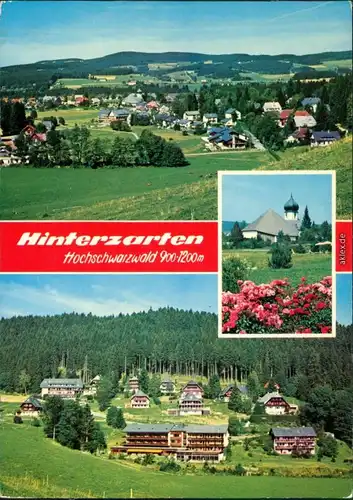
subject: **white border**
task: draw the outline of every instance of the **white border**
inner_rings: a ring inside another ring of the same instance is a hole
[[[295,339],[310,338],[336,338],[336,310],[337,306],[336,301],[336,239],[336,170],[294,170],[296,171],[280,170],[263,171],[255,170],[250,171],[242,170],[237,171],[218,171],[218,338],[227,339],[245,339],[263,338],[267,339],[276,338],[297,338]],[[228,334],[222,333],[222,303],[221,299],[222,295],[222,180],[225,175],[230,175],[234,176],[241,175],[257,175],[255,176],[266,175],[331,175],[332,215],[332,267],[332,333],[328,334],[298,334],[292,333],[272,334]]]

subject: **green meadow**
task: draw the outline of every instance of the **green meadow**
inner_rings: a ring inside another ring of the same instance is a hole
[[[350,137],[328,148],[293,148],[279,154],[280,160],[276,161],[269,153],[255,150],[204,153],[201,138],[172,130],[162,130],[155,127],[148,127],[152,132],[180,145],[190,164],[181,168],[137,168],[92,170],[88,169],[70,169],[0,168],[0,220],[19,219],[66,219],[137,220],[142,219],[159,220],[213,220],[217,218],[217,170],[320,170],[337,170],[337,219],[352,219],[352,190],[351,181],[352,159],[352,142]],[[51,114],[65,119],[66,125],[57,129],[72,128],[76,124],[89,126],[92,137],[100,137],[108,149],[117,134],[135,140],[145,127],[134,126],[132,132],[117,132],[108,127],[99,127],[96,121],[99,109],[74,109],[40,112],[39,120]]]
[[[341,498],[350,494],[351,479],[339,478],[303,478],[260,476],[247,477],[203,475],[196,469],[194,473],[173,474],[157,471],[155,467],[144,467],[129,460],[108,460],[107,455],[95,456],[65,448],[45,437],[42,428],[33,427],[28,419],[21,425],[12,424],[12,415],[14,403],[3,405],[5,417],[0,424],[1,460],[0,477],[0,495],[45,498],[102,498],[106,497],[157,498],[166,496],[172,498],[281,498],[285,497],[308,498],[326,497]],[[246,458],[242,446],[236,444],[232,447],[233,453],[232,464],[255,462],[258,457]],[[347,455],[346,445],[341,445],[340,454],[336,464],[310,462],[311,466],[317,468],[338,467],[342,469],[341,458]],[[109,441],[119,440],[119,433],[110,430],[103,424]],[[268,468],[279,468],[281,460],[269,456]],[[283,465],[292,467],[293,458],[284,457]],[[294,467],[299,468],[308,467],[308,462],[304,465],[298,461]]]
[[[189,156],[190,166],[175,168],[157,168],[103,169],[98,170],[86,169],[64,169],[0,168],[0,216],[1,220],[12,219],[117,219],[126,220],[151,219],[215,219],[217,215],[217,199],[216,180],[217,170],[253,169],[259,167],[264,156],[261,152],[237,152],[209,155]],[[207,178],[214,175],[214,179]]]
[[[249,272],[249,279],[255,282],[256,284],[267,283],[275,279],[281,279],[288,278],[289,282],[294,286],[298,285],[302,277],[306,277],[309,283],[313,283],[322,279],[323,277],[332,275],[332,255],[320,253],[302,254],[297,254],[293,255],[293,266],[288,269],[272,269],[268,267],[268,261],[269,255],[267,250],[224,250],[222,254],[224,259],[235,257],[239,257],[248,261],[254,269]]]

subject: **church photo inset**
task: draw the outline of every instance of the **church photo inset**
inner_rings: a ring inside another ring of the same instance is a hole
[[[335,171],[274,171],[268,172],[230,171],[218,172],[219,272],[219,320],[218,337],[223,338],[285,337],[292,338],[335,337],[335,244]]]

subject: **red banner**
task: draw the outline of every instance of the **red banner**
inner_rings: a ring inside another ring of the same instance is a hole
[[[104,272],[152,273],[165,272],[188,273],[217,272],[218,247],[217,242],[217,222],[95,222],[36,222],[9,221],[0,223],[0,272],[59,272],[91,273]]]
[[[336,272],[352,272],[352,221],[337,221],[336,224]]]

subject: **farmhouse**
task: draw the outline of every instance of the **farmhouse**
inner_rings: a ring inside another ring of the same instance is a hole
[[[296,111],[294,115],[294,120],[296,128],[305,127],[311,128],[316,126],[317,123],[315,119],[312,115],[306,111]]]
[[[207,461],[218,462],[224,459],[224,451],[229,442],[228,425],[196,425],[174,424],[128,424],[124,430],[126,434],[125,443],[121,446],[112,446],[111,453],[143,454],[151,454],[163,456],[168,456],[183,461]]]
[[[315,430],[311,427],[301,427],[287,428],[279,427],[270,429],[270,435],[273,440],[273,445],[274,451],[280,454],[291,454],[294,452],[302,454],[315,454],[316,436]]]
[[[219,395],[219,399],[220,399],[224,402],[229,402],[234,386],[234,384],[230,384],[224,389],[223,389]]]
[[[318,132],[313,132],[311,138],[311,144],[310,142],[311,147],[323,146],[327,146],[339,140],[340,140],[340,136],[339,132],[335,131],[331,132],[327,131],[328,132],[322,131],[316,131]]]
[[[46,134],[44,133],[37,133],[36,128],[32,125],[26,125],[21,132],[22,133],[28,137],[31,141],[36,142],[45,142],[46,140]]]
[[[149,110],[158,110],[159,108],[159,104],[154,100],[151,101],[146,104],[148,105],[146,105]]]
[[[184,111],[183,118],[185,120],[192,120],[190,121],[200,120],[200,115],[199,111],[186,111],[185,113]]]
[[[131,408],[149,408],[150,401],[148,395],[139,390],[138,390],[131,396],[130,400]]]
[[[298,406],[289,404],[281,394],[277,390],[277,392],[266,393],[266,394],[258,399],[257,402],[264,405],[265,413],[271,415],[276,415],[293,414],[297,412]]]
[[[83,395],[96,395],[98,386],[101,378],[100,375],[96,375],[89,383],[87,386],[85,386],[83,393]]]
[[[192,380],[191,380],[183,387],[182,392],[182,396],[188,394],[190,394],[199,398],[202,398],[204,392],[200,384]]]
[[[218,115],[215,113],[205,113],[203,117],[203,123],[207,124],[212,123],[217,123],[218,121]]]
[[[280,106],[279,102],[265,102],[263,106],[263,111],[264,113],[269,112],[281,113],[282,109],[281,104]]]
[[[130,378],[128,382],[128,390],[131,392],[137,392],[139,389],[139,382],[138,377],[134,376]]]
[[[204,137],[202,138],[210,150],[211,149],[245,149],[248,143],[248,140],[246,136],[235,131],[227,127],[212,127],[208,132],[208,137]]]
[[[67,379],[64,378],[60,379],[44,379],[40,385],[42,397],[49,396],[58,396],[62,398],[70,399],[74,399],[82,392],[83,388],[83,384],[81,379]]]
[[[242,119],[241,118],[241,112],[237,110],[234,108],[230,108],[225,111],[225,118],[233,120],[233,116],[234,117],[238,120]]]
[[[290,116],[293,116],[295,126],[297,129],[305,127],[309,127],[310,128],[315,127],[317,123],[315,119],[311,114],[306,111],[295,111],[292,109],[284,109],[280,114],[279,125],[283,127],[285,126]]]
[[[135,107],[145,102],[141,94],[137,93],[131,93],[133,94],[129,94],[126,98],[123,99],[122,104],[126,106]]]
[[[175,388],[175,384],[172,380],[168,379],[166,379],[162,381],[160,387],[160,392],[163,394],[171,394],[175,393],[176,387]]]
[[[38,417],[40,412],[42,411],[42,405],[38,399],[33,396],[32,396],[28,398],[20,405],[21,415],[25,416],[29,416]]]
[[[246,226],[242,231],[243,237],[247,239],[256,238],[260,237],[273,243],[277,241],[277,237],[280,232],[290,237],[291,241],[296,241],[299,236],[299,220],[298,216],[299,206],[295,201],[291,195],[290,199],[284,204],[284,217],[282,217],[272,209],[268,210],[252,223]]]
[[[0,147],[0,165],[3,166],[8,166],[18,164],[22,163],[21,162],[21,158],[20,158],[15,155],[5,147]]]

